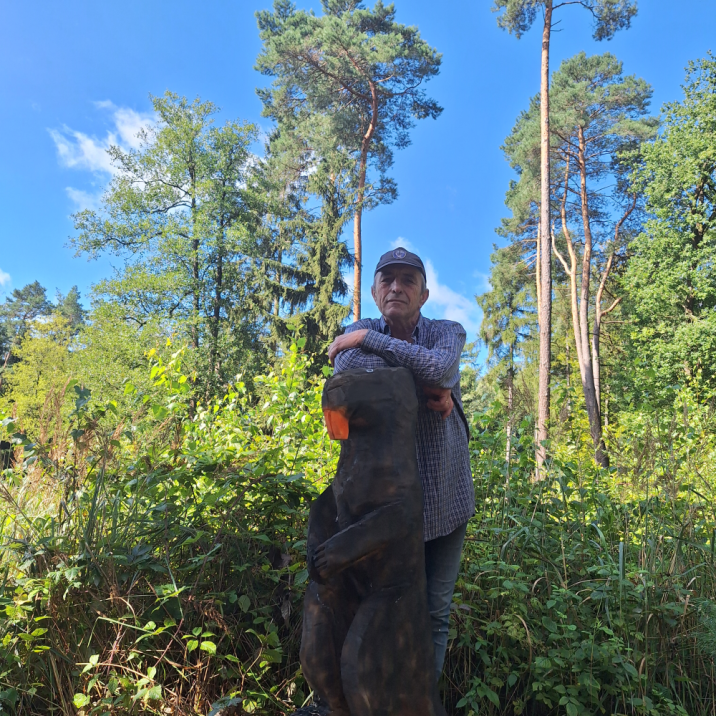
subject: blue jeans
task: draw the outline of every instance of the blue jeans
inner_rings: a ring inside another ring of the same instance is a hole
[[[449,534],[429,541],[425,543],[425,561],[427,582],[428,604],[431,618],[435,657],[436,682],[442,673],[447,645],[450,609],[454,589],[460,566],[462,548],[467,525],[466,523]]]

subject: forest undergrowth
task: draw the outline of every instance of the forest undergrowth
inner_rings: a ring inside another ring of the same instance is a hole
[[[316,378],[299,339],[271,372],[254,380],[251,391],[238,379],[222,399],[206,405],[194,403],[190,379],[182,373],[181,350],[165,363],[152,354],[150,394],[125,383],[123,401],[133,407],[131,420],[111,401],[100,406],[83,386],[70,382],[46,400],[41,438],[33,443],[9,415],[2,424],[12,444],[0,487],[2,535],[0,609],[0,712],[16,714],[288,714],[311,698],[298,661],[305,569],[305,531],[309,503],[332,477],[339,451],[324,430],[320,399],[324,377]],[[499,410],[473,415],[471,443],[478,511],[470,525],[454,602],[450,643],[442,687],[448,711],[457,714],[716,714],[716,615],[714,423],[710,408],[683,391],[674,397],[674,409],[625,415],[609,435],[610,469],[598,469],[586,450],[564,431],[544,481],[533,481],[533,426],[527,420],[513,431],[512,460],[505,461],[505,434]]]

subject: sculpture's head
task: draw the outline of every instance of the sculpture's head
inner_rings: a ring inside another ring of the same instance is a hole
[[[326,424],[330,438],[334,440],[347,440],[350,434],[362,433],[376,429],[382,429],[402,423],[410,424],[416,417],[418,404],[412,374],[405,368],[349,369],[332,377],[326,382],[323,393],[322,404]]]

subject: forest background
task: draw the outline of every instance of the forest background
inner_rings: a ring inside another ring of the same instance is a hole
[[[428,259],[429,316],[461,320],[470,334],[462,373],[478,502],[459,579],[443,694],[449,707],[459,713],[712,713],[716,702],[714,443],[716,148],[716,62],[709,52],[710,2],[666,9],[608,0],[564,4],[508,0],[453,11],[326,0],[314,15],[280,0],[271,11],[228,5],[216,38],[216,15],[164,17],[129,4],[123,17],[87,4],[37,15],[16,9],[4,28],[7,148],[0,308],[2,508],[0,704],[13,713],[288,713],[311,698],[297,661],[307,505],[331,476],[337,454],[323,430],[320,405],[326,346],[354,314],[375,315],[369,296],[370,267],[386,247],[402,244]],[[552,289],[540,282],[540,106],[538,57],[544,10],[555,10],[551,44],[549,233],[543,233]],[[540,396],[540,299],[548,302],[551,400],[544,466],[534,439]]]

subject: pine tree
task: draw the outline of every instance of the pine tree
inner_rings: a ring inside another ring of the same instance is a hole
[[[514,422],[514,389],[516,366],[521,357],[521,348],[532,336],[536,323],[534,293],[528,267],[522,259],[519,244],[512,244],[502,248],[496,247],[491,256],[492,267],[490,274],[491,290],[478,296],[477,301],[484,314],[480,328],[480,337],[488,349],[488,362],[500,368],[507,398],[506,445],[506,462],[510,462],[512,430]]]
[[[396,195],[395,184],[385,175],[393,160],[392,148],[404,148],[410,141],[409,131],[416,119],[435,118],[443,111],[436,102],[426,96],[420,86],[439,72],[441,56],[422,39],[417,28],[396,23],[394,6],[377,1],[372,11],[357,0],[322,0],[324,15],[319,17],[296,8],[289,0],[275,0],[273,11],[258,11],[257,16],[263,48],[257,60],[257,69],[274,79],[271,88],[258,90],[264,105],[264,115],[276,120],[280,128],[300,137],[313,154],[322,159],[337,151],[352,158],[354,270],[353,312],[355,321],[361,316],[362,213],[373,206],[392,201]],[[376,180],[369,182],[369,168],[377,172]]]
[[[539,175],[540,189],[537,263],[539,267],[537,277],[540,285],[538,295],[538,309],[540,332],[540,351],[536,455],[539,475],[541,466],[546,456],[543,444],[547,439],[550,408],[551,328],[552,283],[550,197],[550,141],[549,66],[551,34],[554,11],[562,7],[577,4],[591,12],[595,21],[593,37],[597,40],[611,39],[618,29],[628,28],[637,8],[635,0],[581,0],[577,3],[567,0],[556,3],[552,0],[494,0],[493,10],[499,12],[498,25],[512,33],[519,39],[532,25],[540,8],[543,12],[540,93],[540,170]]]

